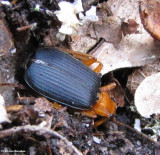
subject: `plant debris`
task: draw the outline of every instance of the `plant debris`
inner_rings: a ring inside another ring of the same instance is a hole
[[[123,33],[127,33],[125,32],[124,31],[124,23],[126,23],[130,22],[130,25],[134,23],[135,27],[132,33],[130,32],[122,38],[119,44],[114,44],[114,42],[106,41],[108,42],[103,42],[97,49],[93,49],[93,51],[91,51],[96,58],[103,63],[104,66],[101,72],[103,74],[105,74],[109,72],[120,68],[133,67],[142,66],[155,60],[160,56],[159,53],[159,45],[155,46],[154,40],[144,29],[140,19],[139,9],[139,5],[138,1],[127,1],[121,0],[115,1],[109,0],[108,5],[113,14],[112,18],[117,21],[116,19],[118,18],[123,19]],[[119,35],[116,36],[119,38]]]
[[[1,47],[0,52],[0,56],[9,54],[11,52],[12,54],[12,50],[15,48],[14,45],[13,39],[11,34],[6,25],[6,24],[5,20],[0,20],[0,31],[1,35],[0,46]]]
[[[154,74],[150,76],[149,76],[143,80],[141,84],[140,84],[136,90],[135,95],[135,104],[139,113],[144,117],[148,117],[153,114],[160,114],[160,107],[159,103],[160,91],[159,85],[160,81],[159,82],[160,77],[160,73],[156,73],[158,74]]]
[[[10,120],[8,118],[7,113],[5,107],[5,103],[3,98],[0,94],[0,111],[1,115],[0,120],[0,124],[4,122],[10,122]]]
[[[160,13],[159,8],[160,3],[159,0],[144,0],[140,2],[140,11],[141,19],[145,29],[152,35],[155,39],[160,40],[160,25],[159,27],[160,23],[159,17]]]
[[[149,76],[157,73],[160,71],[159,69],[160,61],[158,58],[157,60],[156,60],[152,63],[147,64],[144,66],[140,68],[135,69],[132,74],[128,77],[127,86],[132,93],[134,94],[137,88],[144,79]]]

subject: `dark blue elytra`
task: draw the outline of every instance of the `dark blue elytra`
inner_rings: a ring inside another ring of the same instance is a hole
[[[36,54],[28,68],[25,74],[25,80],[28,85],[34,90],[38,93],[53,101],[78,109],[90,109],[95,102],[97,98],[97,93],[99,92],[100,82],[101,80],[99,76],[93,71],[88,67],[81,62],[70,55],[54,48],[41,48],[37,50]]]

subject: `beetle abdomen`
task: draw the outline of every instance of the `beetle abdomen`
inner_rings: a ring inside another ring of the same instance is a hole
[[[97,92],[99,91],[100,83],[100,78],[96,73],[79,61],[68,54],[53,48],[42,48],[37,50],[35,57],[29,67],[25,75],[25,80],[30,87],[40,94],[50,99],[65,105],[78,109],[89,109],[94,103],[97,97]]]

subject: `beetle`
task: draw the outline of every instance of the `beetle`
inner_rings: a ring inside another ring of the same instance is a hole
[[[69,54],[55,48],[47,47],[39,48],[36,52],[35,56],[31,61],[28,67],[24,78],[26,82],[33,90],[52,101],[68,106],[72,108],[78,109],[83,111],[82,113],[86,115],[94,118],[98,115],[108,117],[113,114],[114,114],[116,109],[116,105],[114,101],[110,97],[107,91],[113,88],[115,84],[106,85],[108,86],[101,87],[101,78],[99,74],[96,74],[101,70],[102,66],[99,62],[98,68],[97,66],[93,71],[91,68],[87,67],[98,61],[94,58],[89,59],[83,62],[83,63]]]

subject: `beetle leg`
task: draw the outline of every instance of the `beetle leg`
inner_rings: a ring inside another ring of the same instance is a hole
[[[95,63],[98,63],[98,66],[93,70],[97,73],[101,73],[100,72],[103,67],[102,63],[100,61],[96,61],[98,60],[91,55],[83,53],[77,52],[72,52],[74,53],[69,53],[71,54],[78,59],[80,59],[85,65],[89,66]]]
[[[115,88],[116,87],[116,83],[114,82],[112,83],[107,85],[100,88],[101,93],[97,94],[99,95],[99,99],[93,107],[89,110],[85,110],[81,112],[84,115],[92,118],[96,118],[98,116],[96,115],[104,116],[108,118],[110,117],[110,115],[115,113],[116,108],[116,104],[112,100],[107,92],[108,91],[109,91]],[[99,126],[100,125],[107,120],[105,119],[107,118],[100,120],[96,122],[95,121],[95,126]]]
[[[52,102],[52,104],[53,108],[58,110],[63,108],[64,107],[59,104],[55,102]]]
[[[108,117],[104,117],[106,118],[103,118],[94,122],[94,126],[95,128],[99,126],[108,120],[110,119]]]
[[[97,61],[94,57],[90,58],[89,58],[83,61],[82,61],[86,66],[90,66],[91,65]]]
[[[93,70],[97,73],[100,73],[101,69],[102,71],[103,66],[101,62],[97,61],[96,62],[100,64]]]
[[[93,119],[97,118],[97,116],[95,112],[91,110],[85,110],[81,111],[82,115],[92,118],[95,118]],[[62,109],[64,107],[62,106],[56,102],[52,102],[53,109],[54,108],[58,110]]]
[[[98,66],[93,70],[97,73],[101,73],[100,72],[103,66],[101,62],[97,61],[97,59],[93,56],[89,54],[78,52],[77,52],[70,50],[65,49],[65,50],[62,48],[57,48],[59,49],[70,54],[74,57],[82,61],[85,65],[89,66],[95,63],[98,63]]]
[[[114,82],[112,83],[111,83],[107,85],[100,88],[100,91],[103,92],[109,91],[115,88],[116,87],[116,83]]]
[[[96,113],[94,111],[90,110],[85,110],[81,112],[83,115],[91,118],[96,119],[97,117]],[[105,122],[110,118],[108,117],[104,117],[106,118],[102,118],[99,120],[94,121],[94,126],[95,128],[99,126]]]
[[[101,73],[100,72],[103,67],[102,63],[98,61],[97,60],[97,59],[93,57],[91,58],[90,58],[86,60],[83,61],[84,64],[88,66],[89,66],[95,63],[98,63],[98,66],[93,70],[97,73]]]
[[[81,61],[86,61],[86,60],[94,58],[92,55],[87,54],[79,52],[74,52],[76,53],[69,53],[73,55],[72,56],[80,60]]]
[[[55,48],[69,54],[78,59],[82,61],[88,60],[90,58],[94,58],[92,55],[80,52],[77,52],[69,49],[59,48]]]
[[[97,118],[97,116],[95,112],[91,110],[84,110],[80,112],[83,114],[81,115],[84,115],[88,117],[95,118],[93,119]]]

